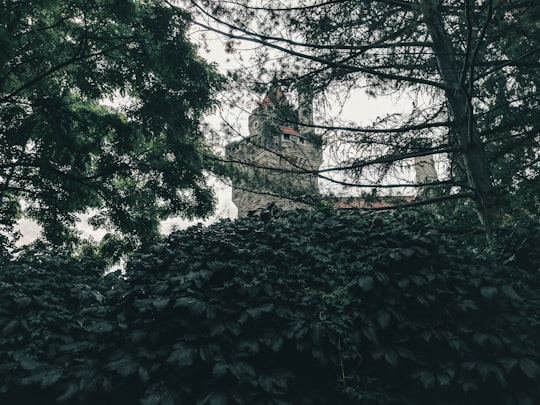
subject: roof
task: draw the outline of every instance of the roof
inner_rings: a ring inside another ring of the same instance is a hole
[[[278,85],[272,85],[269,89],[266,94],[262,100],[259,104],[261,106],[266,106],[272,104],[282,104],[283,101],[286,101],[282,90],[280,86]]]
[[[299,132],[296,130],[292,128],[288,127],[283,127],[279,129],[284,133],[296,135],[299,135]]]

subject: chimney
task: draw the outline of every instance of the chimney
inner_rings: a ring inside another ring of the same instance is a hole
[[[438,180],[437,173],[435,167],[434,160],[432,155],[423,156],[415,157],[415,161],[416,181],[417,184],[424,184],[434,182]]]
[[[438,181],[437,171],[436,173],[433,155],[429,154],[430,155],[418,156],[414,158],[415,162],[416,180],[416,184],[424,184]],[[430,139],[422,138],[417,141],[419,147],[423,149],[427,149],[432,147],[432,143]]]

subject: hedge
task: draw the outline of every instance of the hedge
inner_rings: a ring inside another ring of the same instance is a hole
[[[539,294],[538,269],[524,268],[521,261],[510,259],[512,234],[506,233],[497,252],[489,254],[473,249],[459,237],[441,234],[415,212],[363,214],[322,210],[313,212],[296,211],[273,218],[223,221],[207,228],[199,226],[172,234],[163,244],[149,246],[133,255],[123,275],[119,272],[100,277],[90,263],[52,257],[29,264],[10,263],[0,273],[0,404],[44,403],[193,404],[540,404]]]

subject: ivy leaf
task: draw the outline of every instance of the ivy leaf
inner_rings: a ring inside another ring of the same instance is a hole
[[[202,405],[227,405],[228,403],[227,397],[225,394],[221,393],[212,392],[199,403]]]
[[[388,364],[394,367],[396,367],[398,363],[399,359],[399,357],[395,350],[386,350],[384,353],[384,357]]]
[[[27,385],[34,384],[39,384],[41,388],[45,388],[49,387],[53,385],[60,380],[63,374],[63,370],[58,367],[42,367],[38,369],[35,369],[33,373],[29,376],[22,379],[22,383]]]
[[[371,290],[373,288],[374,282],[373,278],[370,276],[360,276],[358,280],[358,284],[361,289],[366,292]]]
[[[217,377],[221,377],[225,375],[229,369],[228,365],[226,363],[222,362],[217,362],[214,366],[212,372],[213,375]]]
[[[363,325],[362,327],[362,331],[365,337],[369,340],[374,343],[378,343],[378,339],[375,328],[371,325]]]
[[[256,376],[254,368],[249,364],[245,362],[241,361],[242,362],[237,362],[229,364],[229,370],[237,379],[241,381],[246,378],[251,378]]]
[[[186,367],[190,366],[194,363],[196,356],[198,352],[195,348],[190,347],[183,344],[175,344],[175,350],[173,350],[167,359],[167,363],[172,365],[176,365],[180,367]]]
[[[381,311],[379,311],[377,315],[377,320],[381,329],[386,329],[390,323],[391,319],[391,315],[387,312],[383,310]]]
[[[519,360],[519,366],[522,372],[528,377],[532,379],[534,379],[538,376],[540,376],[540,368],[537,363],[530,359],[526,358],[522,358],[520,359]]]
[[[502,358],[498,359],[498,363],[499,363],[504,367],[506,374],[508,374],[514,369],[517,364],[518,366],[518,360],[514,358]]]
[[[18,353],[14,355],[14,357],[18,362],[24,370],[30,371],[35,369],[41,366],[41,364],[33,359],[21,353]]]
[[[249,316],[255,319],[257,319],[264,313],[268,313],[274,310],[274,304],[272,303],[266,303],[253,308],[248,308],[246,311]]]
[[[86,328],[88,331],[93,332],[99,334],[103,334],[111,332],[114,328],[114,324],[112,322],[108,321],[100,321],[94,323]]]
[[[148,383],[148,382],[150,378],[149,372],[143,367],[141,365],[138,369],[138,373],[139,377],[143,383]]]
[[[163,392],[154,392],[148,395],[141,400],[141,405],[175,405],[173,398],[171,394],[167,389]]]
[[[20,323],[20,321],[16,319],[12,319],[3,329],[3,334],[6,335],[11,335],[16,334],[19,329]]]
[[[169,298],[165,298],[159,297],[161,298],[157,298],[152,301],[152,304],[157,311],[161,311],[167,307],[170,301],[170,299]]]
[[[126,377],[130,375],[134,374],[139,370],[139,366],[135,360],[130,356],[124,354],[115,359],[107,364],[106,367],[108,369],[116,372],[120,375]]]
[[[494,298],[498,295],[498,290],[496,287],[492,286],[482,286],[481,289],[481,295],[487,299],[491,299],[490,300]]]
[[[432,373],[428,371],[424,370],[413,374],[413,377],[419,379],[425,389],[433,387],[436,381],[436,376]]]
[[[79,385],[77,384],[69,384],[68,388],[66,390],[63,394],[55,399],[59,402],[64,402],[69,400],[73,398],[79,391]]]
[[[501,288],[502,293],[506,296],[517,301],[522,302],[523,300],[523,298],[518,294],[517,293],[512,286],[507,285],[503,285]]]

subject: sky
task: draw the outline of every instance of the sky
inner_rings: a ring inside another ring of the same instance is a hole
[[[374,98],[361,91],[357,91],[349,96],[347,100],[335,103],[341,107],[327,113],[338,116],[340,120],[353,122],[359,125],[367,125],[378,117],[390,112],[400,112],[407,108],[408,102],[391,96]],[[168,233],[177,228],[181,229],[197,223],[209,224],[221,218],[236,218],[237,210],[231,199],[231,188],[227,185],[215,178],[210,177],[209,181],[214,187],[217,198],[216,212],[209,219],[188,221],[180,218],[173,218],[163,221],[161,229],[164,234]],[[215,34],[195,31],[190,34],[192,41],[200,41],[201,35],[205,35],[207,46],[199,49],[200,56],[212,63],[216,64],[221,72],[225,73],[230,69],[236,69],[242,67],[242,62],[235,55],[225,52],[225,41]],[[224,117],[228,122],[233,122],[239,132],[243,135],[247,135],[247,124],[248,112],[256,106],[254,97],[249,98],[245,106],[238,108],[227,107],[219,109],[213,114],[206,117],[206,124],[219,133]],[[18,224],[18,228],[23,236],[18,242],[18,246],[28,244],[39,235],[39,226],[34,222],[27,219],[21,219]],[[87,214],[80,217],[79,229],[83,238],[91,238],[98,241],[107,231],[103,230],[95,230],[86,222]],[[239,43],[238,48],[244,62],[249,57],[250,45]],[[323,189],[329,185],[322,181],[320,185]],[[227,94],[223,93],[221,97],[227,100]],[[332,105],[332,100],[327,104]],[[229,104],[224,101],[223,105]]]

